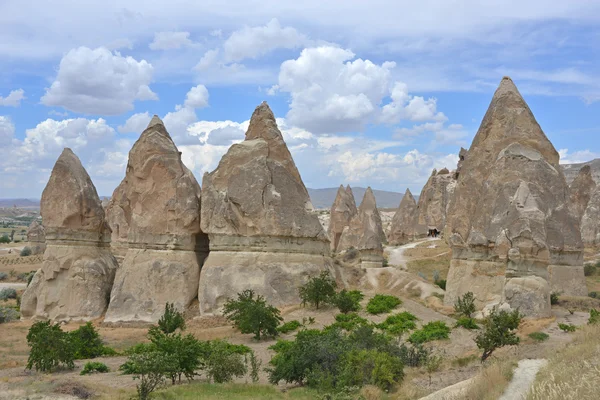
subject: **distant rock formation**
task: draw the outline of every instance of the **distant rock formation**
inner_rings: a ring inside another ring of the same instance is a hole
[[[366,191],[357,213],[351,220],[349,225],[344,228],[338,247],[338,251],[344,251],[353,248],[357,249],[360,253],[362,267],[381,267],[383,262],[383,241],[384,235],[381,220],[374,195],[370,187]]]
[[[429,230],[437,229],[438,232],[443,232],[446,222],[447,207],[454,192],[455,182],[454,175],[449,172],[447,168],[444,168],[438,172],[434,169],[431,175],[420,194],[417,206],[418,207],[415,231],[420,236],[426,236]]]
[[[591,168],[591,173],[593,178],[595,182],[600,182],[600,158],[598,158],[584,163],[570,164],[561,164],[560,166],[564,173],[568,184],[572,186],[572,183],[576,178],[579,172],[583,167],[588,166]]]
[[[201,226],[210,238],[210,253],[202,269],[198,294],[201,313],[212,313],[217,311],[227,299],[246,289],[253,289],[259,294],[264,295],[270,303],[279,306],[299,303],[298,287],[306,282],[307,278],[331,267],[330,244],[317,216],[311,212],[312,206],[308,193],[276,123],[274,115],[266,103],[262,103],[254,110],[244,141],[231,146],[214,171],[204,175],[202,186]]]
[[[180,310],[184,310],[197,297],[200,270],[208,251],[208,238],[200,228],[200,187],[192,174],[181,161],[181,155],[160,118],[154,116],[129,153],[129,158],[125,177],[115,191],[107,209],[115,243],[116,254],[126,254],[117,272],[105,321],[109,322],[130,321],[156,322],[162,315],[166,302],[172,303]]]
[[[48,319],[58,321],[81,320],[91,320],[99,317],[106,311],[117,264],[109,249],[110,231],[105,221],[105,214],[93,183],[77,157],[70,149],[66,148],[57,160],[41,198],[41,213],[45,227],[46,247],[42,266],[37,272],[22,297],[21,306],[21,313],[24,318]]]
[[[43,254],[45,250],[46,246],[45,231],[43,226],[34,220],[30,225],[27,232],[27,236],[28,246],[31,250],[31,255]]]
[[[577,176],[570,186],[570,204],[572,205],[573,209],[581,222],[589,202],[596,188],[596,183],[593,178],[590,166],[587,165],[581,168]]]
[[[419,233],[417,230],[418,209],[417,204],[410,190],[407,189],[404,196],[401,201],[399,207],[392,220],[390,231],[388,236],[388,240],[391,245],[399,245],[404,244],[414,239]]]
[[[444,303],[452,305],[457,297],[469,291],[474,293],[479,307],[492,303],[507,302],[513,307],[519,306],[521,299],[536,297],[538,303],[549,302],[548,292],[552,290],[569,295],[586,295],[586,290],[582,264],[584,258],[578,218],[569,208],[569,190],[559,164],[559,155],[539,126],[532,113],[510,78],[504,77],[494,95],[492,101],[462,165],[454,196],[449,208],[446,235],[453,253]],[[511,282],[512,278],[527,278],[538,276],[550,283],[545,290],[542,285],[525,283],[519,281]],[[549,307],[544,306],[536,316],[548,316]],[[518,296],[513,289],[510,297],[505,289],[518,286]]]
[[[336,252],[344,228],[349,225],[351,220],[357,213],[356,203],[351,189],[349,184],[345,190],[342,184],[340,186],[336,198],[331,208],[330,215],[330,220],[328,228],[328,234],[330,241],[330,245],[331,251]]]

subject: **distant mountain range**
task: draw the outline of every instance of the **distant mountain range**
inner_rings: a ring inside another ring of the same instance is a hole
[[[318,209],[329,209],[335,200],[337,194],[338,188],[331,188],[315,189],[307,188],[314,207]],[[379,190],[373,190],[377,203],[378,208],[397,208],[404,195],[403,193]],[[352,187],[352,189],[357,205],[360,205],[366,189],[362,187]],[[414,197],[418,202],[418,195]]]
[[[39,208],[41,202],[37,199],[12,199],[0,199],[0,208],[8,208],[12,207],[23,208]]]
[[[597,184],[600,183],[600,159],[595,159],[584,163],[570,164],[565,164],[561,165],[565,175],[568,184],[570,185],[575,178],[578,174],[580,169],[585,166],[589,165],[591,169],[593,178]]]

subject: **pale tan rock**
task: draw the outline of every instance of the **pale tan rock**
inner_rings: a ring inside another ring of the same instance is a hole
[[[404,244],[414,239],[419,234],[416,228],[418,216],[417,204],[410,190],[407,189],[401,201],[398,209],[393,217],[388,237],[390,245],[399,245]]]
[[[31,255],[43,254],[46,247],[45,231],[43,226],[34,220],[30,225],[27,231],[27,236],[28,246],[31,250]]]
[[[331,250],[335,252],[339,243],[344,227],[349,226],[351,220],[357,213],[355,201],[351,189],[348,193],[341,184],[335,199],[330,211],[330,219],[328,229],[328,234],[331,244]]]
[[[352,189],[350,185],[347,185],[345,190],[351,200],[351,205],[353,214],[356,214],[357,212],[357,207],[355,199],[356,199],[353,193]]]
[[[504,289],[504,301],[509,304],[511,309],[518,309],[521,314],[534,318],[547,318],[551,316],[550,292],[550,286],[546,280],[537,276],[529,276],[525,277],[511,278],[506,281]]]
[[[419,236],[426,236],[429,230],[436,229],[440,232],[444,230],[446,219],[447,208],[454,189],[454,175],[449,173],[448,169],[444,168],[438,172],[434,169],[430,177],[420,193],[418,204],[417,221],[414,229]]]
[[[595,247],[600,246],[600,186],[596,186],[584,213],[581,222],[581,229],[582,241],[586,246]]]
[[[33,280],[22,296],[21,314],[23,318],[49,319],[58,321],[81,320],[91,320],[99,317],[105,312],[114,278],[117,262],[110,252],[108,246],[110,231],[105,221],[104,211],[92,181],[75,154],[69,149],[65,149],[57,161],[42,196],[41,203],[41,214],[45,225],[46,245],[42,267],[37,271]]]
[[[581,221],[587,208],[589,202],[596,188],[596,184],[593,178],[590,166],[586,164],[579,172],[577,176],[570,186],[570,203],[579,219]]]
[[[200,269],[208,251],[208,239],[200,227],[200,187],[190,171],[184,166],[179,152],[161,120],[155,115],[152,120],[131,149],[125,177],[115,192],[107,209],[115,243],[113,250],[116,254],[125,255],[116,277],[105,322],[134,321],[156,322],[163,313],[166,302],[173,303],[180,310],[184,310],[196,298]]]
[[[444,291],[437,286],[430,283],[410,273],[394,267],[385,267],[381,268],[363,268],[358,286],[363,290],[372,291],[378,293],[385,293],[400,296],[406,296],[417,297],[423,300],[435,294],[439,295],[443,295]]]

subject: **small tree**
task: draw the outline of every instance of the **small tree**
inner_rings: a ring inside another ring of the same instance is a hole
[[[31,255],[32,253],[32,251],[30,247],[25,247],[21,250],[20,255],[22,257],[26,257]]]
[[[95,358],[103,355],[105,347],[101,339],[99,334],[95,329],[91,322],[87,322],[86,324],[81,326],[77,329],[69,333],[70,338],[73,345],[74,355],[75,359],[84,359]]]
[[[136,386],[139,400],[147,400],[152,392],[165,383],[165,379],[169,372],[175,369],[177,363],[175,359],[172,355],[163,353],[158,351],[149,351],[130,355],[127,362],[135,372],[134,379],[139,379],[140,383]]]
[[[11,241],[9,237],[5,234],[5,235],[0,236],[0,243],[5,244],[10,243],[10,241]]]
[[[158,322],[158,326],[163,333],[168,334],[173,333],[176,329],[185,330],[185,320],[183,314],[177,310],[173,304],[167,302],[165,306],[165,311],[163,315]]]
[[[517,345],[520,341],[515,332],[521,321],[522,317],[517,309],[509,313],[503,310],[499,312],[495,306],[484,323],[484,330],[475,337],[476,344],[483,352],[481,359],[482,363],[491,355],[495,349],[508,345]]]
[[[197,375],[196,371],[203,367],[202,357],[205,352],[205,346],[192,335],[190,334],[183,336],[179,333],[166,334],[160,328],[152,327],[149,330],[148,336],[157,351],[172,357],[173,361],[173,368],[165,371],[165,374],[170,378],[173,385],[178,381],[181,382],[181,376],[184,375],[188,380],[192,380],[195,375]]]
[[[243,333],[254,333],[255,339],[260,340],[261,335],[274,336],[278,335],[277,327],[283,319],[280,315],[280,311],[277,308],[267,304],[263,296],[259,295],[255,296],[254,290],[245,290],[241,293],[238,293],[238,300],[228,299],[224,307],[223,315],[230,321]]]
[[[224,341],[218,340],[209,342],[208,354],[205,356],[206,366],[206,376],[215,383],[221,383],[230,382],[234,376],[239,377],[244,376],[247,372],[247,366],[244,357],[253,352],[248,348],[244,349],[244,353],[239,352],[240,348],[232,345]],[[258,374],[255,370],[253,373]]]
[[[320,304],[330,302],[335,295],[335,290],[337,286],[335,280],[330,275],[328,271],[322,271],[318,277],[313,277],[304,285],[299,290],[300,297],[304,306],[307,303],[314,305],[318,309]]]
[[[358,290],[347,291],[345,288],[333,297],[333,303],[341,312],[345,314],[349,312],[354,312],[360,310],[360,302],[365,296]]]
[[[467,292],[461,297],[457,299],[454,305],[454,309],[456,313],[465,317],[471,318],[473,313],[476,311],[474,294],[471,292]]]
[[[48,321],[34,323],[29,330],[27,337],[27,343],[31,349],[26,369],[30,369],[34,368],[39,371],[46,372],[50,372],[61,364],[70,369],[74,369],[74,353],[72,344],[69,335],[65,332],[63,332],[59,324],[52,324]]]

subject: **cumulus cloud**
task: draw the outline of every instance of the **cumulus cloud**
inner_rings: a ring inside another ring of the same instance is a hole
[[[14,136],[15,129],[14,125],[9,117],[5,116],[0,116],[0,143],[5,146]]]
[[[144,60],[138,61],[131,57],[126,57],[102,47],[94,49],[80,47],[70,51],[62,58],[56,79],[41,99],[42,103],[48,106],[59,106],[71,111],[86,114],[115,115],[123,113],[133,109],[133,103],[137,100],[158,100],[158,96],[150,89],[149,85],[152,79],[153,69],[152,65]]]
[[[185,107],[195,108],[195,109],[199,108],[203,108],[208,106],[209,96],[208,90],[205,86],[200,84],[190,89],[186,96],[184,104]]]
[[[11,91],[6,97],[4,97],[0,96],[0,106],[13,107],[19,107],[22,100],[25,99],[24,93],[24,89],[19,89]]]
[[[582,163],[587,162],[600,157],[600,153],[594,152],[588,149],[571,152],[566,148],[559,150],[560,164],[569,164]]]
[[[432,142],[433,147],[442,145],[463,146],[468,146],[467,140],[470,134],[461,124],[454,124],[446,125],[446,119],[441,121],[431,122],[415,125],[409,128],[405,127],[399,128],[395,130],[394,138],[401,140],[405,140],[409,142],[416,138],[424,135],[428,135],[432,137]]]
[[[121,133],[138,133],[142,132],[147,126],[152,118],[148,112],[142,113],[137,113],[128,118],[124,124],[120,126],[116,129]]]
[[[165,32],[159,32],[155,33],[153,41],[149,45],[150,50],[164,50],[179,49],[185,47],[191,47],[195,46],[194,42],[189,38],[190,34],[189,32],[177,31],[169,31]]]

